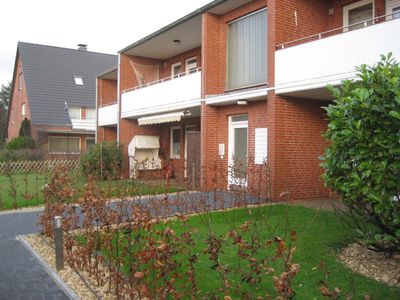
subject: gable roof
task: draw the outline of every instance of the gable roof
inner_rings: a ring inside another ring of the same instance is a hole
[[[96,75],[117,65],[117,56],[113,55],[58,47],[19,42],[17,52],[17,59],[20,58],[22,65],[32,122],[35,125],[45,125],[72,126],[65,103],[70,107],[82,107],[95,108],[96,99]],[[76,85],[74,81],[74,76],[82,77],[84,85]]]

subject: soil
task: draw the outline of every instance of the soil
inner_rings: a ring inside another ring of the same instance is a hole
[[[376,280],[392,286],[400,286],[400,257],[397,256],[387,257],[382,253],[370,250],[363,246],[356,243],[353,243],[341,251],[339,255],[339,260],[341,261],[355,272],[359,273]]]

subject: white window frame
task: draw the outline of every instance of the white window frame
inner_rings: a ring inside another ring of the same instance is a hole
[[[234,162],[233,160],[234,148],[235,144],[234,131],[237,128],[247,128],[247,163],[249,163],[248,159],[249,141],[248,136],[249,138],[249,134],[248,129],[249,131],[248,122],[248,114],[245,114],[241,115],[235,115],[229,116],[228,129],[228,186],[234,184],[246,187],[247,185],[247,178],[243,179],[234,178],[232,175],[233,171],[232,173],[231,167],[232,167]],[[232,121],[232,118],[236,117],[240,117],[238,116],[247,116],[247,120],[243,121]]]
[[[375,14],[375,1],[373,0],[363,0],[344,6],[343,9],[343,26],[344,28],[345,26],[344,31],[349,31],[349,28],[346,28],[351,25],[349,25],[349,13],[350,11],[359,7],[367,5],[371,3],[373,8],[372,11],[372,18],[374,18]]]
[[[73,155],[80,154],[82,147],[81,142],[82,144],[82,141],[80,137],[76,137],[58,136],[48,136],[48,150],[49,154],[66,155]],[[54,139],[52,138],[59,139],[79,139],[79,148],[78,152],[52,152],[50,149],[50,139]]]
[[[385,14],[388,15],[393,13],[393,9],[399,7],[400,7],[400,0],[386,0],[385,3],[386,10]],[[387,18],[385,19],[389,20],[393,19],[393,16],[387,16]]]
[[[22,116],[26,116],[26,103],[23,103],[21,106],[21,114]]]
[[[180,134],[179,136],[180,140],[179,142],[181,146],[181,130],[182,130],[181,126],[173,126],[171,127],[170,128],[170,158],[173,159],[180,159],[180,152],[179,154],[174,154],[173,151],[173,131],[175,130],[179,130]],[[181,153],[181,149],[182,150],[180,146],[180,151]]]
[[[173,79],[179,77],[179,74],[182,72],[178,71],[180,72],[176,74],[174,74],[174,69],[177,65],[178,66],[181,68],[181,62],[179,62],[171,64],[171,78]]]
[[[198,67],[198,65],[197,56],[192,56],[194,57],[191,57],[185,60],[185,72],[186,74],[190,74],[191,69],[192,71],[197,69]],[[194,69],[193,67],[191,68],[188,66],[193,65],[195,64],[193,63],[189,64],[187,63],[191,60],[195,60],[196,62],[196,66]]]

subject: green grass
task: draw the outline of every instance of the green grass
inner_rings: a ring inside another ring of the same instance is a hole
[[[14,185],[16,193],[15,195],[16,203],[17,208],[20,208],[30,206],[35,206],[43,204],[44,199],[42,189],[46,183],[48,179],[43,175],[30,173],[28,174],[16,174],[11,176],[12,180],[16,183]],[[0,209],[4,210],[13,208],[14,198],[10,194],[13,184],[11,184],[10,178],[4,175],[0,175]]]
[[[46,176],[41,174],[29,173],[27,174],[15,174],[11,176],[14,184],[12,184],[9,177],[5,175],[0,175],[0,210],[7,210],[15,208],[14,205],[14,198],[12,195],[12,186],[14,185],[16,190],[15,198],[16,208],[19,208],[42,205],[44,203],[43,186],[50,181],[50,175]],[[165,187],[161,182],[141,182],[130,180],[115,180],[111,181],[98,181],[97,183],[101,189],[109,191],[110,197],[117,197],[122,195],[121,192],[127,193],[130,195],[138,195],[161,194],[166,192]],[[73,187],[78,191],[76,197],[79,197],[80,193],[84,191],[87,178],[79,174],[71,175]],[[168,189],[171,192],[175,192],[183,189],[173,186]]]
[[[245,208],[190,217],[189,224],[198,231],[194,234],[196,242],[194,253],[199,253],[199,261],[196,266],[196,271],[199,287],[202,291],[214,291],[223,285],[217,273],[212,270],[212,264],[203,250],[207,247],[204,243],[208,232],[207,228],[204,224],[205,217],[211,222],[213,231],[220,236],[226,237],[228,230],[235,229],[248,220],[252,220],[256,222],[263,240],[269,239],[276,235],[283,238],[287,228],[295,229],[299,237],[295,243],[296,249],[293,262],[301,264],[299,273],[295,278],[293,286],[296,293],[296,299],[324,299],[319,290],[322,281],[327,282],[331,290],[336,287],[342,289],[342,298],[346,299],[345,295],[352,294],[354,299],[364,299],[364,295],[368,294],[373,299],[400,299],[400,288],[394,288],[353,272],[336,259],[337,254],[340,249],[353,241],[353,231],[343,226],[338,216],[331,212],[319,211],[303,207],[277,205],[251,209],[251,215]],[[237,247],[230,244],[224,248],[224,253],[220,258],[220,263],[236,266],[238,262],[237,253]],[[258,290],[243,283],[244,290],[253,290],[255,296],[267,293],[273,294],[273,284],[270,277],[259,285]],[[180,221],[172,221],[160,227],[172,227],[179,235],[183,230]],[[187,262],[187,258],[178,253],[175,258],[178,262]],[[277,270],[282,270],[282,263],[272,262],[272,266]],[[229,278],[231,283],[241,281],[234,275]],[[271,253],[264,252],[257,257],[270,257]],[[128,269],[128,261],[128,259],[123,267],[126,274]],[[318,268],[321,262],[325,263],[325,269]],[[180,269],[184,273],[184,266]],[[237,294],[234,298],[240,298]]]

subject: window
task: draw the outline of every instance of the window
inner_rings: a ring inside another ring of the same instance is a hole
[[[267,79],[267,10],[263,9],[232,22],[228,25],[227,42],[227,89],[233,89],[259,84],[266,83]]]
[[[86,138],[86,152],[93,146],[95,145],[95,139],[93,138]]]
[[[177,63],[175,63],[171,65],[171,77],[173,78],[177,78],[178,76],[181,72],[181,63],[179,62]]]
[[[21,107],[21,115],[24,116],[26,115],[26,103],[23,103]]]
[[[197,64],[197,58],[195,57],[193,57],[186,60],[186,65],[185,72],[188,74],[194,73],[196,70],[198,65]]]
[[[386,15],[388,15],[390,16],[387,16],[387,20],[395,19],[400,18],[400,0],[386,0]]]
[[[80,138],[78,137],[49,137],[49,153],[54,154],[79,154],[80,152]]]
[[[83,86],[84,85],[83,78],[80,76],[74,76],[74,80],[76,86],[77,85]]]
[[[343,8],[344,14],[343,12],[344,18],[344,26],[350,26],[344,30],[346,31],[362,28],[366,25],[372,25],[372,19],[374,15],[374,8],[372,0],[363,0],[346,6]]]
[[[70,119],[81,119],[81,109],[78,107],[70,107],[69,109],[68,107],[68,112]]]
[[[180,159],[181,145],[181,128],[179,127],[171,127],[170,138],[170,157],[173,159]]]
[[[23,75],[21,72],[18,77],[18,89],[21,90],[22,90],[23,86]]]
[[[86,119],[89,120],[95,120],[96,118],[96,113],[95,109],[91,109],[87,108],[86,111]]]

